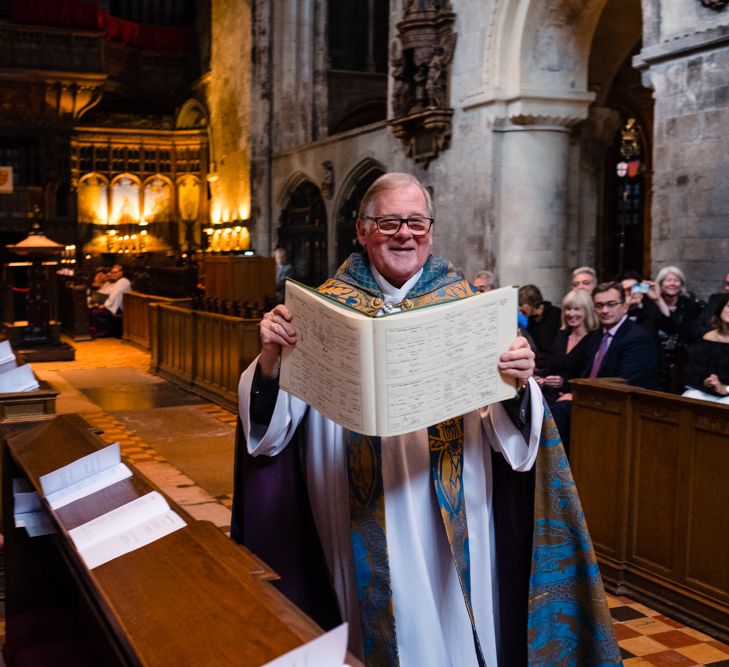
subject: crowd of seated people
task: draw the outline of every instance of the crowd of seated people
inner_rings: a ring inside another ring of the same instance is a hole
[[[576,378],[617,377],[634,386],[671,392],[694,398],[729,403],[729,272],[724,278],[722,290],[710,296],[708,305],[689,291],[684,273],[677,266],[668,265],[658,271],[655,281],[634,272],[625,272],[616,279],[598,283],[598,273],[591,267],[581,266],[572,273],[572,290],[563,299],[561,309],[543,299],[541,290],[536,285],[526,285],[519,289],[519,315],[535,352],[537,364],[536,379],[554,415],[566,446],[568,446],[571,403],[570,381]]]

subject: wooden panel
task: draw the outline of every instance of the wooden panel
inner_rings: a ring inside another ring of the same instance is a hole
[[[598,381],[578,380],[575,384],[572,418],[571,464],[607,588],[619,594],[623,592],[685,622],[709,632],[724,640],[729,639],[729,450],[729,406]],[[628,534],[627,549],[621,551],[619,543],[621,535]],[[628,504],[629,512],[621,511]]]
[[[275,260],[271,257],[253,256],[249,257],[235,256],[206,256],[205,263],[205,293],[207,297],[226,300],[233,300],[241,302],[258,303],[261,307],[265,305],[266,297],[272,298],[276,297],[275,276]]]
[[[674,563],[673,536],[675,532],[676,513],[674,508],[677,489],[679,442],[677,421],[652,417],[644,409],[639,412],[633,468],[633,490],[631,501],[633,555],[636,562],[662,573],[672,570]]]
[[[258,331],[260,320],[241,318],[160,305],[152,305],[153,312],[152,371],[163,376],[229,408],[235,410],[237,405],[237,388],[241,371],[260,353],[260,341]]]
[[[626,416],[628,405],[622,401],[622,396],[604,396],[589,387],[575,386],[575,392],[579,399],[574,401],[573,407],[570,463],[584,510],[589,519],[590,534],[597,552],[618,560],[624,560],[626,547],[626,532],[627,492],[626,463],[630,456],[629,439],[625,437],[625,430],[630,426]]]
[[[716,567],[717,562],[729,565],[729,532],[726,518],[729,511],[729,451],[726,436],[704,433],[696,442],[694,453],[693,472],[687,480],[690,490],[690,504],[689,513],[691,518],[686,539],[687,559],[687,575],[694,583],[711,588],[717,593],[729,600],[729,566],[722,569]]]
[[[123,338],[146,349],[150,349],[151,345],[151,318],[149,306],[153,303],[163,303],[180,307],[189,307],[192,299],[176,299],[130,291],[124,295],[123,322]]]

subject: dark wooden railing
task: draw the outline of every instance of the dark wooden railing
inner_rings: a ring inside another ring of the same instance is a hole
[[[607,589],[618,594],[625,593],[726,641],[729,637],[729,406],[631,387],[625,384],[581,380],[573,382],[574,391],[570,461]]]
[[[132,291],[124,294],[123,317],[123,339],[136,344],[148,350],[151,348],[150,327],[150,314],[149,305],[153,303],[163,303],[174,304],[182,307],[191,305],[191,299],[175,299]]]
[[[261,350],[258,329],[260,319],[246,319],[156,303],[149,305],[151,316],[151,372],[208,398],[235,411],[237,407],[237,388],[240,374]]]

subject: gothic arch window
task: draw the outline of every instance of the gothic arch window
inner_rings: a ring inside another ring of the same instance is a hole
[[[103,175],[96,173],[89,173],[82,177],[77,188],[77,218],[79,223],[94,224],[107,224],[109,217],[109,182]]]
[[[331,135],[387,119],[387,87],[389,24],[389,0],[339,0],[328,4],[328,130]]]
[[[350,189],[337,212],[336,224],[337,242],[337,263],[338,267],[353,251],[361,250],[356,237],[356,222],[360,203],[365,193],[376,179],[386,172],[377,166],[370,166],[351,184]]]
[[[321,284],[327,278],[327,217],[325,205],[320,191],[311,181],[303,181],[290,195],[280,217],[280,226],[278,230],[278,245],[285,248],[294,270],[294,277],[301,282],[313,286]]]

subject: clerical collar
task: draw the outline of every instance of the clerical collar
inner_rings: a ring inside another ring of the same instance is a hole
[[[411,290],[417,283],[423,272],[423,267],[399,288],[394,287],[380,274],[374,266],[370,262],[370,269],[375,280],[378,286],[381,290],[384,298],[385,304],[391,305],[400,304]]]

